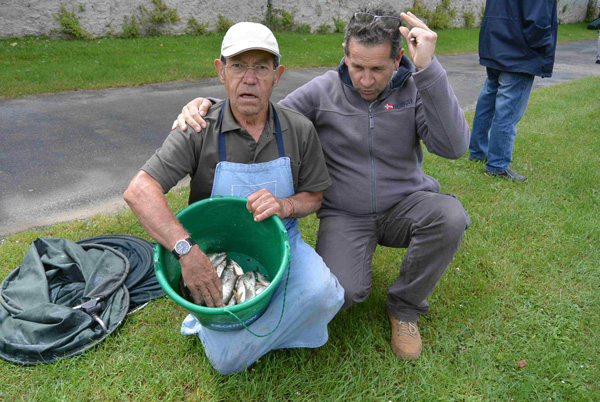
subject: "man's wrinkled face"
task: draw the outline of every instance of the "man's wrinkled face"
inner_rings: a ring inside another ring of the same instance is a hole
[[[215,66],[218,72],[219,77],[224,84],[225,88],[232,110],[244,116],[251,117],[258,115],[261,111],[268,110],[269,99],[283,72],[284,68],[280,66],[275,70],[273,70],[273,55],[268,52],[260,50],[251,50],[226,59],[225,66],[219,59],[215,60]],[[241,77],[235,76],[234,71],[246,66],[256,68],[246,70]],[[264,70],[266,66],[269,71],[267,75],[263,77],[259,77],[255,71],[260,69]]]
[[[354,87],[360,94],[363,99],[370,103],[376,100],[380,93],[382,93],[390,81],[395,71],[398,69],[403,52],[403,49],[396,59],[390,57],[391,51],[391,43],[386,43],[366,46],[350,39],[346,52],[345,63],[348,68],[351,80]]]

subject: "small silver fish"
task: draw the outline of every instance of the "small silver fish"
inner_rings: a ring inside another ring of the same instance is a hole
[[[223,271],[221,278],[223,299],[223,304],[227,304],[230,300],[233,294],[237,279],[238,275],[236,275],[234,265],[230,263],[233,260],[229,260],[229,262]]]
[[[256,279],[259,284],[266,288],[270,283],[266,277],[262,274],[260,272],[256,271]]]
[[[257,283],[256,290],[256,294],[257,296],[263,292],[263,291],[267,288],[263,286],[259,283]]]
[[[255,272],[249,271],[238,277],[234,291],[238,304],[251,299],[256,296],[256,281],[254,273]]]
[[[240,276],[239,278],[238,276],[236,283],[234,293],[236,300],[237,304],[242,303],[247,300],[246,289],[242,276]]]
[[[221,263],[216,266],[215,267],[218,277],[221,278],[225,268],[227,264],[225,259]]]
[[[212,253],[208,255],[207,256],[213,267],[215,267],[227,259],[227,256],[225,252],[221,252],[219,253]]]
[[[256,296],[256,286],[257,282],[256,277],[254,272],[250,271],[249,271],[242,276],[244,283],[245,288],[246,286],[246,292],[247,296],[246,300],[250,300]]]
[[[240,276],[244,274],[244,271],[238,263],[233,260],[229,260],[229,263],[233,265],[234,272],[236,276]]]

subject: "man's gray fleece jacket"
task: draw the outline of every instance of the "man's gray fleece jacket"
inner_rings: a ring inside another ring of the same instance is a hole
[[[344,214],[363,216],[373,215],[385,212],[399,202],[406,196],[417,191],[440,192],[440,185],[434,178],[424,173],[422,168],[423,158],[422,141],[429,152],[446,158],[457,159],[466,153],[469,140],[469,128],[453,90],[448,81],[446,72],[436,58],[423,70],[414,73],[414,66],[405,55],[392,80],[376,101],[370,104],[362,98],[353,86],[344,59],[335,71],[330,71],[312,80],[288,95],[279,103],[298,111],[312,121],[318,133],[333,185],[324,191],[321,210],[317,213],[319,217]]]

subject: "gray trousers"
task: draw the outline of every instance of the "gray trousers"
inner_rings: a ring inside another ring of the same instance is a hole
[[[371,289],[372,259],[377,245],[399,248],[407,248],[400,270],[398,279],[389,286],[386,304],[393,316],[403,321],[412,322],[417,321],[419,315],[429,312],[429,306],[426,299],[434,289],[459,248],[465,230],[470,226],[470,218],[458,200],[451,195],[422,191],[407,196],[394,207],[382,214],[370,217],[344,216],[321,217],[316,247],[317,251],[345,290],[345,301],[342,310],[367,299]]]

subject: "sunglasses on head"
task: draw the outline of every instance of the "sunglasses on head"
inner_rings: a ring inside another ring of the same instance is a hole
[[[401,21],[400,17],[385,15],[381,16],[366,12],[356,12],[353,16],[353,20],[359,23],[371,24],[376,21],[380,21],[384,28],[389,29],[396,29],[400,27]]]

